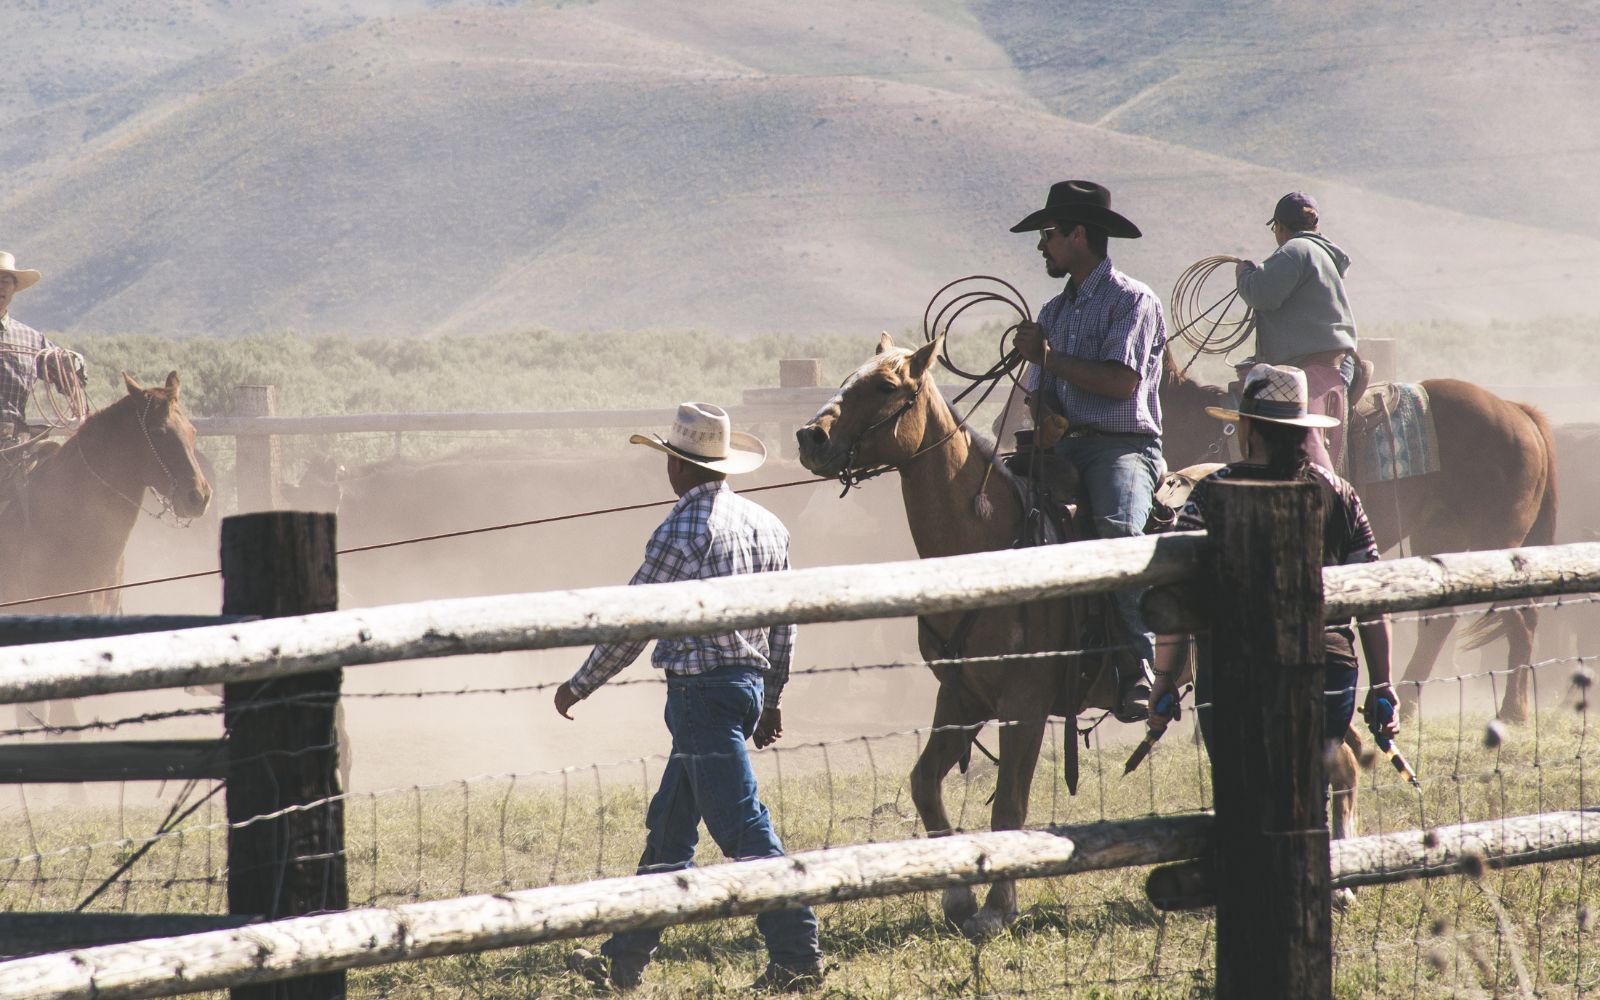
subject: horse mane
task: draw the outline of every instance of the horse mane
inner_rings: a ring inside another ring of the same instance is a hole
[[[956,421],[970,448],[976,449],[989,463],[993,470],[1015,485],[1020,485],[1020,479],[1006,467],[999,453],[999,445],[995,438],[984,432],[973,427],[955,411],[954,407],[944,397],[942,391],[930,374],[929,381],[937,398],[942,402]]]
[[[98,431],[112,419],[110,415],[122,408],[132,407],[132,402],[136,397],[130,394],[124,394],[115,401],[89,414],[72,436],[76,437],[87,432],[92,434]],[[153,398],[155,402],[168,406],[174,403],[165,387],[141,388],[142,398]]]

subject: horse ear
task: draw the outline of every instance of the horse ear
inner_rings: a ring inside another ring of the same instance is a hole
[[[880,339],[874,354],[882,354],[891,349],[895,346],[893,339],[887,331],[880,331]]]
[[[129,395],[139,395],[144,389],[125,371],[121,372]]]
[[[910,356],[908,366],[908,375],[915,381],[920,381],[925,373],[929,370],[943,345],[945,335],[941,334],[932,341],[917,350]]]
[[[173,401],[178,399],[180,388],[180,382],[178,372],[174,370],[168,374],[165,384],[165,387]]]

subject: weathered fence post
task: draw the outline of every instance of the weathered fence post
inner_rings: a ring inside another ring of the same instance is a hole
[[[1323,741],[1324,620],[1321,563],[1321,495],[1315,483],[1222,482],[1214,489],[1207,522],[1214,553],[1211,758],[1214,778],[1217,965],[1216,992],[1219,997],[1294,997],[1298,1000],[1323,1000],[1332,996],[1329,836],[1325,820]]]
[[[226,811],[230,824],[338,795],[336,716],[342,671],[332,670],[267,681],[224,685],[224,707],[229,756]],[[228,911],[277,918],[348,907],[342,802],[334,801],[240,827],[229,826]],[[224,613],[278,617],[334,610],[337,606],[335,516],[327,513],[265,512],[229,517],[223,521],[221,539]],[[274,984],[233,989],[234,1000],[326,1000],[345,996],[345,973],[335,971]]]
[[[240,513],[276,509],[281,505],[278,494],[279,468],[279,451],[277,437],[265,435],[237,435],[235,439],[236,455],[235,475],[238,507]],[[235,387],[234,408],[238,417],[276,417],[276,385],[241,385]]]
[[[817,359],[779,359],[779,386],[783,388],[817,387],[822,385],[821,374],[821,361]]]

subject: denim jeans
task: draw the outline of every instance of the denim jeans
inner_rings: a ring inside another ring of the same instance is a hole
[[[1153,436],[1088,434],[1080,437],[1065,437],[1056,446],[1056,454],[1074,465],[1081,483],[1081,499],[1088,502],[1097,534],[1102,538],[1141,536],[1152,510],[1155,491],[1166,470],[1159,439]],[[1144,590],[1120,591],[1113,595],[1126,641],[1131,642],[1138,658],[1154,663],[1154,635],[1146,630],[1139,605]]]
[[[745,743],[756,727],[762,709],[763,683],[760,672],[746,668],[722,668],[698,676],[669,678],[664,720],[672,736],[671,755],[646,815],[647,841],[637,869],[640,874],[686,869],[692,865],[701,820],[724,855],[735,861],[781,856],[784,850],[761,801]],[[772,962],[791,967],[808,965],[820,959],[816,918],[809,907],[761,913],[755,918]],[[647,961],[659,942],[661,928],[619,932],[602,945],[601,954]]]
[[[1323,683],[1324,745],[1333,745],[1341,741],[1355,714],[1357,689],[1359,682],[1359,665],[1347,643],[1343,654],[1330,650],[1326,659]],[[1196,636],[1195,704],[1202,707],[1196,710],[1197,720],[1208,755],[1211,751],[1214,723],[1212,708],[1214,687],[1210,639],[1203,636]],[[1321,822],[1326,825],[1327,819],[1324,811]]]

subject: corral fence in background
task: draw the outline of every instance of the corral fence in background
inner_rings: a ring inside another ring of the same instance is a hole
[[[193,421],[199,436],[234,438],[237,509],[241,511],[281,509],[282,476],[279,437],[321,437],[348,434],[386,434],[392,436],[396,455],[406,434],[516,431],[557,432],[642,429],[670,424],[673,408],[475,412],[389,413],[289,417],[277,415],[277,387],[269,385],[236,386],[232,417],[197,417]],[[784,359],[778,365],[778,388],[748,388],[730,414],[736,426],[756,429],[776,454],[791,451],[793,431],[815,413],[836,391],[824,379],[821,362],[815,359]],[[1556,424],[1595,419],[1597,386],[1552,387],[1493,385],[1484,387],[1508,399],[1539,405]],[[1375,363],[1375,379],[1396,378],[1393,340],[1369,338],[1363,341],[1363,356]],[[948,399],[960,390],[958,386],[943,386]]]
[[[1167,907],[1216,906],[1217,995],[1331,997],[1330,888],[1454,874],[1466,863],[1504,867],[1600,854],[1600,813],[1584,809],[1352,839],[1331,847],[1318,818],[1324,793],[1320,722],[1323,621],[1385,612],[1600,590],[1600,543],[1459,554],[1322,570],[1317,493],[1309,484],[1225,483],[1208,533],[1074,543],[1070,551],[1048,548],[661,585],[445,600],[350,611],[331,611],[332,517],[292,512],[245,515],[224,522],[236,558],[275,566],[227,593],[224,612],[283,616],[301,604],[307,615],[0,650],[0,704],[219,682],[228,685],[229,818],[256,821],[230,827],[230,871],[261,867],[275,883],[271,905],[229,892],[231,919],[145,915],[123,927],[124,942],[0,962],[0,998],[142,997],[232,986],[244,998],[271,982],[277,997],[335,996],[343,970],[557,939],[958,885],[1131,866],[1183,864],[1151,875],[1152,899]],[[707,633],[781,622],[843,621],[980,608],[1144,586],[1158,587],[1147,609],[1161,632],[1209,625],[1216,650],[1214,812],[842,847],[765,861],[344,912],[342,821],[334,767],[332,712],[342,666]],[[58,950],[99,917],[16,914],[13,921],[48,920]],[[242,733],[252,715],[277,722]],[[264,916],[283,917],[238,928],[229,923]],[[301,789],[300,803],[285,800],[285,785]],[[187,935],[206,918],[215,929]]]

